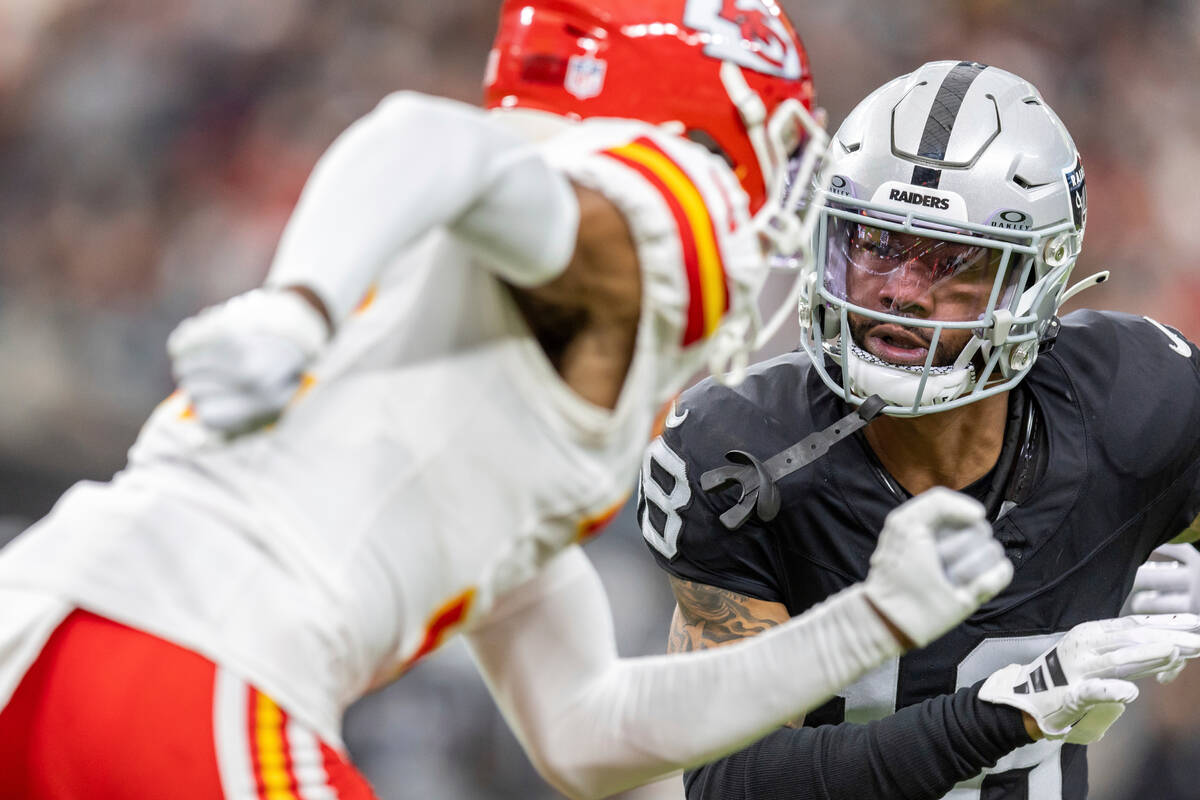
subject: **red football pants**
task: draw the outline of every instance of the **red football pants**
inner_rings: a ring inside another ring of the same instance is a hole
[[[0,800],[251,800],[376,800],[368,783],[343,755],[324,743],[267,697],[200,655],[143,632],[82,611],[75,611],[58,627],[0,715]]]

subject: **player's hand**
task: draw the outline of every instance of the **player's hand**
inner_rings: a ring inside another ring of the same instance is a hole
[[[299,388],[305,370],[324,345],[329,331],[323,315],[296,291],[277,289],[257,289],[205,310],[181,323],[170,336],[167,344],[176,381],[205,425],[232,436],[252,430],[274,421]]]
[[[1158,547],[1153,553],[1161,559],[1148,561],[1138,569],[1127,607],[1133,614],[1152,614],[1195,613],[1200,612],[1200,553],[1191,544],[1169,544]]]
[[[1010,665],[992,674],[981,687],[980,699],[1017,708],[1028,714],[1045,737],[1080,744],[1097,742],[1138,695],[1137,687],[1129,681],[1149,676],[1174,678],[1189,659],[1200,656],[1200,617],[1190,614],[1126,617],[1077,624],[1056,644],[1028,665]]]
[[[903,504],[889,514],[870,562],[870,571],[863,588],[878,611],[916,646],[924,646],[969,616],[976,608],[1002,590],[1011,581],[1013,570],[1000,544],[993,537],[983,506],[971,498],[947,489],[935,488]]]

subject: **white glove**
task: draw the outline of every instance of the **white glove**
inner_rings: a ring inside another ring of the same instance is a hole
[[[1083,745],[1099,740],[1139,693],[1136,686],[1128,681],[1152,675],[1175,677],[1188,659],[1200,656],[1200,617],[1188,614],[1128,617],[1083,623],[1070,630],[1060,641],[1028,665],[1012,664],[993,673],[982,685],[979,696],[985,701],[1015,707],[1030,715],[1046,737]]]
[[[169,337],[167,346],[177,384],[187,396],[201,422],[214,429],[233,435],[256,429],[275,420],[300,387],[304,372],[327,340],[328,330],[324,317],[298,293],[289,290],[257,289],[205,310],[181,323]]]
[[[1153,553],[1164,560],[1149,560],[1138,569],[1130,598],[1127,602],[1127,608],[1134,614],[1165,614],[1191,612],[1200,612],[1200,553],[1191,544],[1167,544],[1156,549]]]
[[[1011,581],[1013,569],[1000,544],[993,537],[983,506],[971,498],[944,488],[931,489],[889,513],[870,562],[870,571],[863,587],[876,609],[918,646],[924,646],[969,616],[977,607],[1001,591]]]

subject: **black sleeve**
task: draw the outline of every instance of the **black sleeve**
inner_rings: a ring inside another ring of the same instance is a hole
[[[971,778],[1017,747],[1031,743],[1019,710],[979,700],[978,686],[923,701],[877,721],[779,730],[736,754],[685,774],[686,800],[902,800],[938,800],[958,782]]]

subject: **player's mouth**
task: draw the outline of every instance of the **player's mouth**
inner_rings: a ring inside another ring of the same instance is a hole
[[[923,366],[929,352],[929,342],[910,329],[894,324],[882,324],[871,328],[865,340],[864,349],[881,359],[889,363],[906,366]]]

